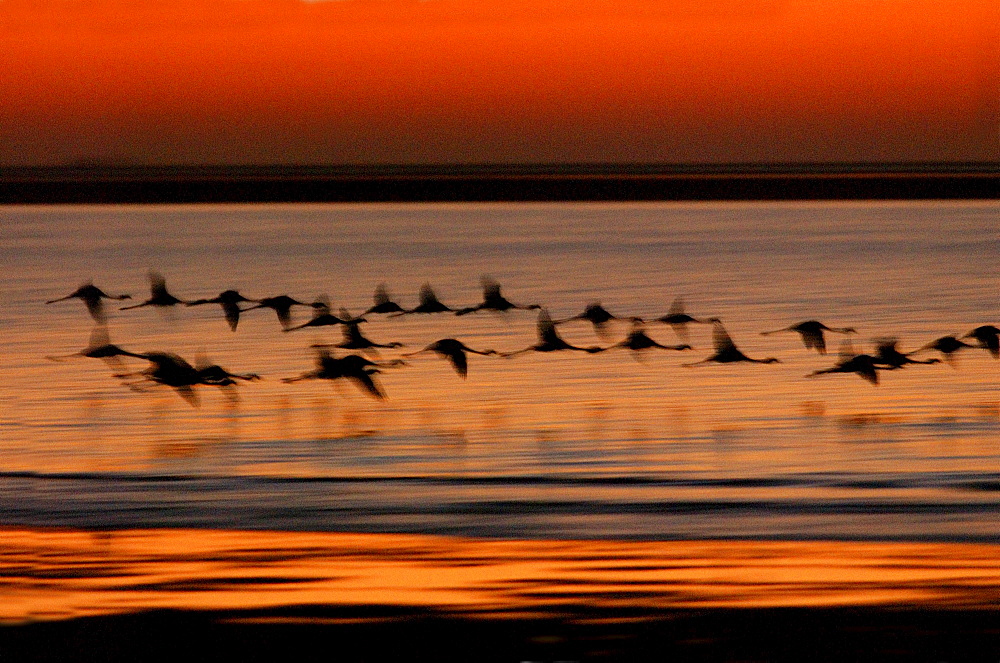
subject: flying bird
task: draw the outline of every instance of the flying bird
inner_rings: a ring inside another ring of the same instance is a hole
[[[499,312],[505,312],[513,309],[522,310],[533,310],[541,308],[540,304],[522,305],[518,305],[511,302],[501,294],[501,287],[499,283],[491,277],[487,276],[482,276],[481,283],[483,290],[483,301],[475,306],[464,308],[456,311],[455,315],[460,316],[479,311],[484,310]]]
[[[838,362],[832,367],[815,371],[805,377],[813,377],[826,374],[841,373],[854,373],[874,385],[880,384],[877,370],[881,370],[885,367],[876,366],[875,360],[873,356],[856,352],[850,340],[845,339],[841,344]]]
[[[713,324],[713,338],[714,354],[698,362],[682,365],[689,367],[711,362],[720,363],[746,362],[767,364],[774,363],[780,363],[778,359],[771,357],[764,359],[754,359],[747,356],[739,350],[718,318],[712,318],[708,320]]]
[[[323,295],[316,299],[311,305],[314,310],[313,317],[308,321],[302,324],[295,326],[282,328],[286,332],[309,327],[329,326],[343,324],[346,322],[331,313],[331,305],[327,296]]]
[[[828,331],[836,333],[847,334],[857,333],[853,327],[831,328],[816,320],[808,320],[785,328],[769,331],[761,332],[761,335],[769,335],[784,332],[797,332],[801,336],[804,346],[808,349],[816,349],[819,354],[826,354],[826,344],[824,335],[824,331]]]
[[[119,310],[126,310],[149,306],[164,307],[171,307],[185,302],[169,293],[166,287],[165,278],[157,272],[151,270],[148,273],[151,294],[149,298],[143,302],[138,304],[123,307]]]
[[[317,347],[316,369],[304,373],[296,377],[281,379],[286,383],[292,383],[304,380],[319,379],[326,379],[331,380],[346,379],[353,382],[364,391],[376,399],[385,400],[386,395],[383,389],[374,379],[374,375],[380,372],[379,367],[390,365],[399,365],[399,361],[388,364],[378,364],[358,355],[353,354],[340,358],[333,356],[326,348]]]
[[[373,299],[374,301],[373,306],[366,310],[362,315],[366,315],[374,313],[382,314],[393,313],[401,313],[405,311],[399,304],[392,300],[389,294],[385,283],[381,283],[375,288]]]
[[[337,344],[317,344],[312,347],[331,347],[364,351],[368,351],[377,356],[377,348],[393,348],[404,347],[402,342],[377,343],[364,336],[360,329],[360,324],[366,322],[364,317],[354,318],[346,308],[340,308],[340,314],[343,324],[343,340]]]
[[[97,322],[102,324],[107,321],[102,299],[121,300],[131,299],[130,295],[126,294],[118,295],[109,295],[99,288],[94,286],[92,282],[87,282],[68,295],[63,297],[44,302],[50,304],[75,298],[79,298],[84,302],[91,317]]]
[[[437,341],[418,351],[402,355],[408,357],[428,352],[432,352],[449,361],[460,376],[466,379],[468,371],[468,365],[467,352],[486,356],[500,354],[493,350],[476,350],[469,347],[457,339],[451,338],[445,338]]]
[[[202,299],[186,302],[186,306],[196,306],[206,304],[221,304],[226,320],[233,332],[238,326],[241,309],[239,305],[242,302],[255,303],[259,300],[254,300],[246,298],[236,290],[231,289],[223,292],[214,298],[208,299]]]
[[[987,349],[994,358],[1000,358],[1000,329],[992,325],[985,325],[976,328],[961,338],[975,338],[979,343],[979,347]]]
[[[640,353],[645,350],[652,349],[658,349],[679,351],[692,349],[690,345],[686,344],[672,345],[664,345],[656,341],[645,333],[642,318],[633,318],[632,327],[627,337],[622,341],[603,350],[609,350],[615,348],[623,348],[633,351],[638,358]]]
[[[898,340],[894,338],[885,338],[876,340],[876,353],[872,356],[874,364],[879,368],[883,368],[887,370],[892,370],[899,369],[909,364],[933,364],[940,363],[941,360],[937,358],[932,358],[925,360],[918,360],[912,359],[907,355],[911,353],[902,353],[897,348]]]
[[[689,334],[686,326],[690,323],[705,324],[712,323],[715,318],[704,320],[694,318],[686,313],[683,297],[679,296],[673,302],[669,308],[668,313],[655,319],[655,321],[670,325],[676,334],[684,343],[688,343]]]
[[[978,347],[965,342],[952,335],[947,335],[939,338],[927,344],[908,354],[911,355],[931,350],[935,350],[941,353],[944,359],[954,367],[956,359],[956,353],[963,348],[969,348]]]
[[[590,322],[593,326],[595,333],[603,339],[607,340],[609,335],[608,324],[613,320],[620,320],[620,318],[611,313],[599,302],[592,302],[587,305],[582,313],[563,319],[553,322],[557,325],[577,320],[585,320]]]
[[[554,323],[548,312],[543,307],[539,314],[537,325],[538,343],[518,351],[500,354],[504,357],[510,357],[529,352],[549,352],[565,350],[572,350],[593,353],[601,352],[605,349],[597,346],[585,347],[573,346],[562,339],[558,334]]]
[[[80,351],[65,355],[46,357],[53,361],[61,361],[73,357],[100,358],[118,375],[126,375],[126,370],[121,357],[127,356],[145,359],[144,355],[125,350],[119,346],[111,343],[107,327],[98,324],[91,333],[87,347]]]
[[[258,300],[256,305],[245,308],[242,312],[263,308],[269,308],[274,310],[281,325],[283,330],[287,330],[291,325],[291,308],[294,306],[312,306],[286,295],[279,295],[274,297],[269,297]]]
[[[419,304],[414,308],[396,313],[391,317],[397,317],[401,315],[420,313],[426,314],[444,312],[453,312],[454,310],[441,302],[432,288],[427,282],[421,286],[419,293]]]

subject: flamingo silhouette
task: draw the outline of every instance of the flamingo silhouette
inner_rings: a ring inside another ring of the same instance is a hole
[[[589,353],[597,353],[605,349],[597,346],[585,347],[573,346],[562,339],[558,334],[554,323],[548,312],[544,308],[540,310],[537,325],[538,343],[518,351],[500,354],[504,357],[511,357],[528,352],[549,352],[565,350],[583,351]]]
[[[66,355],[46,356],[51,361],[61,361],[72,357],[101,358],[117,375],[126,375],[126,370],[121,357],[127,356],[145,359],[144,355],[125,350],[119,346],[111,343],[109,333],[106,327],[98,324],[91,333],[87,347],[80,351]]]
[[[885,368],[877,365],[873,356],[856,352],[850,340],[846,339],[841,344],[838,362],[832,367],[815,371],[805,376],[811,378],[819,375],[839,373],[854,373],[874,385],[879,385],[879,379],[877,371]]]
[[[441,302],[428,282],[421,286],[419,293],[419,305],[414,308],[396,313],[391,317],[396,317],[408,314],[427,314],[443,312],[454,312],[454,310]]]
[[[768,364],[773,363],[779,363],[778,359],[771,357],[764,359],[756,359],[748,357],[739,350],[718,318],[710,318],[709,320],[713,325],[713,338],[714,354],[698,362],[683,364],[686,368],[706,363],[727,363],[744,362]]]
[[[297,300],[287,295],[279,295],[277,296],[260,299],[256,305],[245,308],[242,312],[263,308],[269,308],[274,310],[281,325],[283,330],[287,330],[291,325],[291,308],[294,306],[311,306],[311,305]]]
[[[467,314],[483,310],[502,312],[514,309],[523,310],[533,310],[541,308],[540,304],[522,305],[516,305],[505,298],[501,293],[501,287],[499,283],[491,277],[484,275],[481,279],[481,283],[483,290],[483,302],[471,307],[464,308],[454,312],[458,316],[467,315]]]
[[[366,310],[362,315],[366,315],[376,313],[380,314],[395,313],[401,313],[405,311],[399,304],[392,300],[389,294],[385,283],[380,283],[375,289],[373,298],[374,302],[373,306]]]
[[[127,310],[149,306],[164,307],[169,307],[186,302],[174,296],[167,291],[165,278],[157,272],[150,270],[147,275],[150,283],[150,288],[151,294],[150,298],[138,304],[123,307],[119,310]]]
[[[655,321],[667,324],[671,326],[677,336],[685,343],[689,343],[689,333],[687,327],[689,323],[705,324],[714,322],[715,318],[704,320],[695,318],[689,315],[685,311],[685,304],[682,296],[678,296],[672,303],[668,313],[655,319]]]
[[[468,365],[467,352],[482,355],[497,355],[497,351],[489,349],[480,351],[471,348],[455,338],[445,338],[437,341],[416,352],[404,354],[405,357],[415,356],[423,353],[432,352],[449,361],[460,376],[466,379],[468,372]]]
[[[961,338],[975,338],[979,343],[979,347],[987,349],[994,358],[1000,358],[1000,329],[992,325],[984,325],[976,328]]]
[[[899,369],[909,364],[933,364],[940,363],[941,360],[937,358],[932,358],[925,360],[916,360],[912,359],[907,355],[913,353],[902,353],[897,348],[898,340],[894,338],[885,338],[876,340],[876,352],[873,356],[873,363],[879,368],[883,368],[887,370],[892,370]]]
[[[282,328],[286,332],[309,327],[328,326],[346,323],[345,321],[335,316],[331,312],[331,305],[329,299],[325,295],[321,295],[311,305],[314,310],[313,317],[308,321],[302,324],[295,326]]]
[[[130,295],[125,294],[119,295],[110,295],[105,292],[88,281],[66,296],[44,302],[50,304],[75,298],[81,299],[86,306],[89,313],[94,320],[99,323],[106,323],[106,315],[102,299],[121,300],[131,299]]]
[[[353,354],[340,358],[334,357],[325,347],[317,347],[316,369],[303,373],[296,377],[281,379],[286,383],[292,383],[304,380],[319,379],[337,380],[346,379],[353,382],[364,391],[376,399],[385,400],[386,395],[383,389],[374,379],[374,375],[380,372],[378,368],[388,365],[399,365],[399,361],[389,364],[378,364],[358,355]]]
[[[693,349],[690,345],[686,344],[672,345],[664,345],[656,341],[646,334],[643,322],[641,318],[635,317],[632,322],[632,328],[626,338],[622,341],[603,350],[609,350],[615,348],[623,348],[633,351],[638,358],[641,352],[650,349],[658,349],[678,351]]]
[[[236,331],[238,324],[241,311],[239,304],[243,302],[256,303],[258,300],[249,299],[245,297],[236,290],[231,289],[220,293],[217,297],[209,299],[200,299],[192,301],[186,303],[187,306],[196,306],[206,304],[219,304],[222,306],[226,320],[232,331]]]
[[[941,353],[943,357],[948,363],[954,367],[956,362],[956,353],[963,348],[969,348],[978,347],[965,342],[952,335],[947,335],[934,340],[927,344],[908,354],[911,355],[931,350],[935,350]]]
[[[801,335],[804,346],[808,349],[816,349],[819,354],[826,354],[826,344],[824,335],[824,331],[846,334],[857,333],[853,327],[831,328],[816,320],[808,320],[785,328],[769,331],[761,332],[761,335],[769,335],[784,332],[796,332]]]

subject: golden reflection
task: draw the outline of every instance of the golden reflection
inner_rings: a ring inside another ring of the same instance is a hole
[[[629,541],[482,540],[402,534],[247,532],[204,530],[133,530],[98,532],[6,528],[0,536],[0,562],[6,570],[0,622],[9,623],[157,609],[210,610],[272,608],[308,605],[337,607],[388,605],[428,608],[454,615],[492,617],[558,611],[570,617],[582,605],[589,611],[624,607],[657,610],[678,608],[868,606],[939,608],[986,608],[1000,600],[1000,560],[996,546],[978,544],[718,541],[639,542]]]

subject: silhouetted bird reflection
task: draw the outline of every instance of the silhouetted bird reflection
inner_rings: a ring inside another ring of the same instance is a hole
[[[500,353],[504,357],[510,357],[529,352],[549,352],[565,350],[572,350],[593,353],[602,352],[603,348],[597,346],[585,347],[579,347],[571,345],[563,340],[558,334],[554,323],[548,312],[543,308],[540,312],[537,323],[537,331],[539,342],[524,349],[508,353]]]
[[[804,346],[808,349],[816,349],[819,354],[826,354],[826,344],[824,335],[824,331],[846,334],[857,333],[853,327],[831,328],[816,320],[809,320],[788,327],[776,330],[761,332],[761,335],[769,335],[784,332],[796,332],[801,335]]]
[[[501,286],[497,281],[488,276],[484,276],[480,279],[483,290],[483,302],[474,306],[461,309],[454,313],[459,316],[483,310],[502,312],[515,309],[520,310],[533,310],[541,308],[540,304],[523,305],[516,305],[505,298],[501,293]]]
[[[341,324],[345,321],[331,313],[331,305],[329,299],[324,295],[319,297],[311,305],[314,310],[313,317],[308,321],[297,326],[286,327],[282,330],[286,332],[309,327],[329,326]]]
[[[961,338],[975,338],[979,343],[980,348],[987,349],[994,358],[1000,358],[1000,329],[992,325],[985,325],[976,328]]]
[[[754,359],[747,356],[739,350],[718,318],[713,318],[709,320],[713,325],[713,345],[716,352],[707,358],[698,362],[682,365],[689,367],[711,362],[720,363],[747,362],[768,364],[780,362],[775,358],[771,357],[764,359]]]
[[[286,295],[277,295],[279,296],[265,298],[258,300],[256,305],[245,308],[242,312],[263,308],[269,308],[274,310],[281,325],[283,330],[287,330],[291,325],[291,308],[294,306],[311,306],[311,304],[305,303]]]
[[[894,338],[884,338],[876,340],[876,351],[873,357],[873,362],[877,367],[892,370],[899,369],[909,364],[933,364],[940,363],[941,359],[933,358],[926,360],[918,360],[912,359],[906,354],[899,351],[897,347],[899,341]]]
[[[117,375],[126,375],[126,369],[121,357],[127,356],[145,359],[144,355],[124,350],[119,346],[111,343],[107,327],[98,324],[91,333],[87,347],[79,352],[57,356],[48,356],[47,358],[53,361],[60,361],[72,357],[101,358]]]
[[[366,315],[375,313],[379,314],[400,313],[404,311],[402,307],[391,299],[385,283],[381,283],[376,287],[373,298],[374,302],[373,306],[366,310],[362,315]]]
[[[200,299],[186,303],[187,306],[196,306],[206,304],[221,304],[226,320],[232,331],[235,331],[238,325],[241,311],[239,304],[243,302],[254,303],[258,300],[248,299],[237,291],[231,289],[223,292],[215,298],[207,299]]]
[[[148,272],[151,294],[150,298],[141,303],[124,307],[119,310],[128,310],[147,306],[166,307],[174,306],[185,302],[169,293],[166,287],[165,278],[160,274],[152,270]]]
[[[472,353],[486,356],[500,354],[490,349],[480,351],[471,348],[455,338],[447,338],[438,340],[419,351],[402,355],[408,357],[428,352],[432,352],[449,361],[460,376],[466,379],[468,371],[468,361],[466,353]]]
[[[426,283],[420,287],[419,296],[419,304],[414,308],[397,313],[392,317],[408,314],[414,314],[421,313],[425,314],[445,312],[453,312],[454,310],[441,302],[430,285]]]
[[[317,348],[316,369],[291,378],[285,378],[281,381],[287,383],[315,379],[326,379],[330,380],[347,379],[353,382],[368,394],[380,400],[385,400],[386,394],[379,384],[374,379],[374,375],[380,372],[378,368],[390,365],[398,365],[403,362],[392,362],[388,364],[378,364],[358,355],[353,354],[340,358],[335,357],[325,348]]]
[[[706,320],[697,319],[689,315],[685,312],[685,306],[683,297],[679,296],[672,302],[667,314],[655,319],[655,321],[667,324],[671,326],[677,336],[685,343],[689,343],[689,335],[687,327],[689,323],[705,324],[713,322],[714,318]]]
[[[87,282],[79,287],[73,292],[66,296],[44,302],[50,304],[75,298],[81,299],[85,304],[89,313],[94,320],[99,323],[106,323],[106,315],[103,305],[102,299],[123,300],[131,299],[130,295],[125,294],[119,295],[109,295],[99,288],[93,285],[92,282]]]
[[[871,383],[877,385],[880,381],[876,370],[882,367],[877,367],[873,356],[856,352],[850,340],[844,340],[841,344],[838,362],[832,367],[815,371],[805,377],[813,377],[826,374],[841,373],[854,373]]]

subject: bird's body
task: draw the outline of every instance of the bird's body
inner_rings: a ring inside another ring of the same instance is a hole
[[[784,332],[795,332],[801,335],[804,346],[808,349],[814,349],[820,354],[826,354],[826,343],[824,335],[824,331],[846,334],[856,333],[855,329],[851,327],[837,328],[832,328],[816,320],[809,320],[784,328],[765,332],[761,332],[761,335],[769,335]]]
[[[979,347],[988,350],[994,358],[1000,358],[1000,329],[992,325],[985,325],[976,328],[961,338],[975,338],[979,343]]]
[[[630,350],[637,353],[649,349],[658,349],[679,351],[692,349],[690,345],[686,344],[672,345],[665,345],[658,342],[652,338],[645,332],[640,319],[633,319],[633,326],[628,335],[624,340],[606,349],[618,348],[622,348]]]
[[[178,355],[168,352],[150,352],[139,355],[150,362],[150,366],[142,372],[147,380],[172,387],[180,396],[193,406],[197,406],[199,402],[198,396],[193,387],[198,384],[202,384],[201,375],[197,369]]]
[[[50,304],[75,298],[81,299],[85,304],[90,315],[97,323],[102,324],[107,321],[102,299],[121,300],[131,299],[130,295],[125,294],[121,295],[110,295],[91,283],[87,282],[79,287],[73,292],[66,296],[44,302]]]
[[[815,371],[805,377],[813,377],[826,374],[841,373],[854,373],[874,385],[879,383],[878,371],[885,368],[877,365],[874,357],[868,354],[856,353],[850,341],[845,340],[841,345],[839,361],[832,367]]]
[[[379,400],[385,400],[386,394],[379,384],[373,378],[383,364],[378,364],[358,355],[352,354],[339,359],[332,355],[324,348],[317,348],[317,368],[293,378],[286,378],[281,381],[288,383],[313,379],[325,379],[330,380],[347,379],[353,382],[370,395]]]
[[[689,367],[707,363],[730,363],[743,362],[769,364],[774,363],[780,363],[778,359],[771,357],[764,359],[755,359],[747,356],[739,350],[718,318],[713,318],[709,320],[713,325],[713,345],[715,350],[714,354],[698,362],[683,365]]]
[[[568,350],[581,351],[591,353],[602,352],[603,348],[597,346],[585,347],[573,346],[562,339],[558,334],[554,323],[548,312],[543,308],[540,313],[537,324],[537,331],[539,340],[536,344],[515,352],[500,354],[504,357],[509,357],[528,352],[550,352]]]
[[[287,295],[279,295],[274,297],[269,297],[258,300],[256,305],[243,309],[244,312],[261,308],[269,308],[274,310],[281,325],[282,329],[288,329],[291,325],[291,308],[294,306],[311,306],[309,304],[299,301]]]
[[[583,312],[574,316],[556,321],[552,324],[561,324],[577,320],[585,320],[591,323],[596,334],[606,340],[609,335],[608,325],[611,321],[621,319],[609,311],[599,302],[590,302],[585,308]]]
[[[375,290],[373,298],[373,306],[366,310],[362,315],[374,314],[402,313],[404,310],[399,304],[392,300],[388,292],[386,284],[378,284]]]
[[[483,289],[483,302],[474,306],[461,309],[455,312],[456,316],[461,316],[483,310],[498,312],[503,312],[516,309],[519,310],[533,310],[541,308],[539,304],[523,305],[518,305],[511,302],[501,294],[501,287],[499,283],[490,277],[483,275],[481,282]]]
[[[151,294],[150,298],[138,304],[123,307],[119,310],[127,310],[149,306],[162,307],[169,307],[185,303],[185,302],[167,291],[165,279],[161,274],[151,270],[148,274]]]
[[[886,338],[884,339],[879,339],[876,344],[876,353],[872,356],[874,364],[879,368],[890,370],[894,370],[899,369],[909,364],[931,364],[940,363],[941,359],[933,358],[925,360],[916,360],[909,357],[907,353],[900,352],[897,347],[899,340],[892,338]]]
[[[393,348],[404,347],[401,342],[377,343],[364,336],[359,326],[366,321],[363,317],[354,318],[345,308],[340,309],[340,316],[343,321],[343,340],[338,344],[331,346],[336,348],[366,351],[366,350],[373,351],[379,348]]]
[[[494,355],[499,354],[494,350],[485,350],[481,351],[470,348],[460,341],[452,338],[446,338],[437,341],[429,345],[422,350],[404,355],[405,356],[413,356],[427,352],[432,352],[449,361],[460,376],[466,379],[468,371],[468,365],[467,352],[482,355]]]
[[[329,300],[325,296],[321,296],[311,304],[314,310],[313,317],[308,321],[302,324],[295,326],[284,327],[282,330],[286,332],[309,327],[331,326],[346,323],[343,319],[339,318],[331,313],[331,306]]]
[[[908,354],[913,355],[926,351],[933,350],[940,352],[945,360],[954,366],[956,359],[956,353],[965,348],[970,348],[977,347],[963,341],[952,335],[947,335],[937,339]]]
[[[713,319],[705,320],[694,318],[686,313],[683,297],[677,297],[672,303],[668,313],[655,319],[655,321],[670,325],[676,334],[685,344],[688,343],[689,335],[687,327],[689,323],[703,324],[707,323],[711,323]]]
[[[419,304],[414,308],[396,313],[395,316],[410,314],[429,314],[445,312],[454,312],[454,310],[441,302],[430,285],[425,283],[421,287],[419,293]]]
[[[121,358],[127,356],[145,359],[144,355],[125,350],[119,346],[111,343],[106,327],[99,325],[92,331],[87,347],[78,352],[60,356],[48,356],[47,358],[53,361],[61,361],[66,358],[77,357],[95,358],[104,360],[117,374],[125,374],[124,365]]]
[[[237,291],[231,289],[223,292],[215,298],[194,300],[186,303],[187,306],[194,306],[213,303],[222,305],[225,317],[232,331],[236,330],[242,310],[238,304],[244,302],[255,303],[259,300],[248,299]]]

